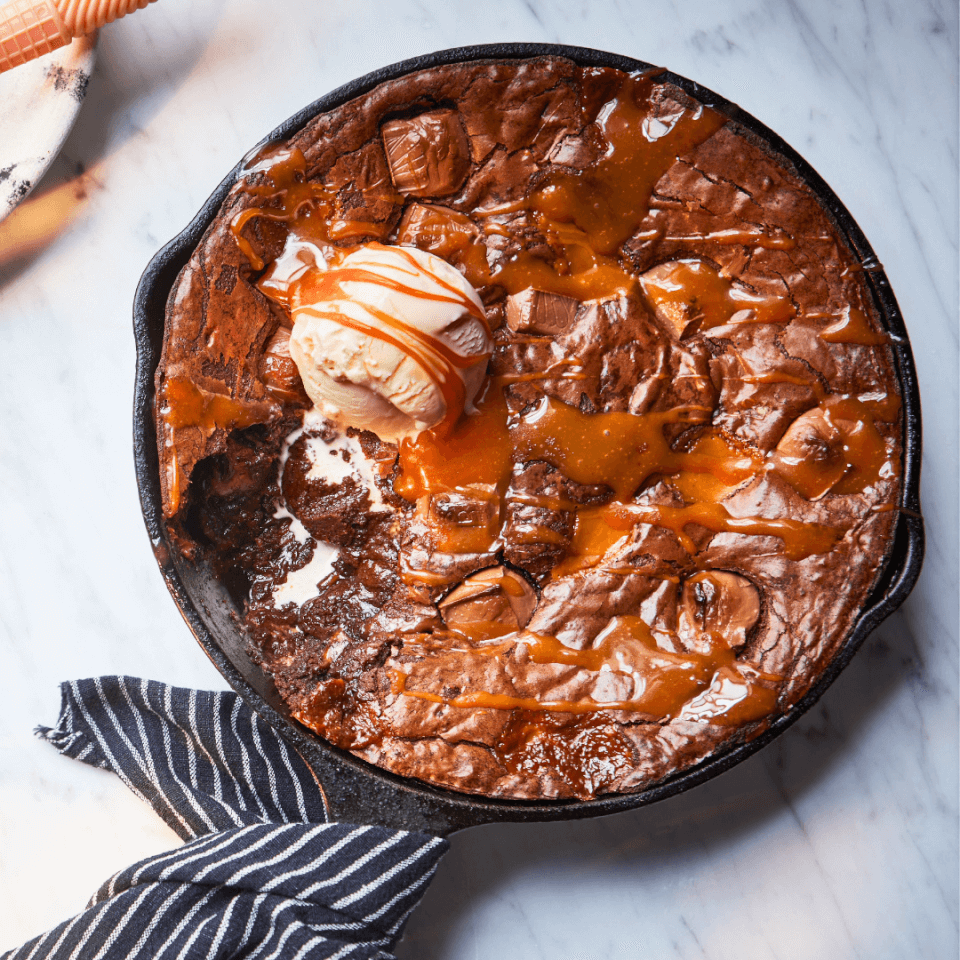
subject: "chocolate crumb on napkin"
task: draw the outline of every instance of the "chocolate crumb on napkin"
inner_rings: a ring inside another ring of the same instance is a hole
[[[129,677],[103,677],[63,683],[61,714],[56,727],[36,731],[63,754],[116,773],[135,794],[147,802],[186,843],[178,849],[143,860],[107,880],[81,914],[3,956],[0,960],[179,958],[183,960],[249,958],[388,960],[408,917],[428,885],[449,843],[441,838],[406,831],[328,821],[320,787],[304,761],[234,693],[189,690]]]

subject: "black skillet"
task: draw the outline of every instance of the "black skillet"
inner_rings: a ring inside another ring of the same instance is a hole
[[[680,793],[734,766],[781,734],[820,698],[872,631],[904,601],[917,580],[923,556],[924,534],[919,501],[921,425],[917,378],[906,330],[889,281],[857,223],[821,177],[781,138],[733,103],[685,78],[667,71],[662,77],[755,135],[812,189],[859,260],[892,346],[903,403],[904,433],[902,492],[893,548],[877,584],[840,650],[807,695],[754,740],[720,751],[692,768],[633,793],[585,801],[534,802],[487,799],[445,790],[388,773],[334,747],[294,720],[269,677],[248,655],[229,594],[204,565],[190,563],[168,545],[162,520],[157,445],[153,413],[155,371],[160,358],[166,301],[172,285],[239,175],[242,161],[226,176],[189,225],[151,260],[140,281],[134,303],[134,327],[138,355],[134,407],[134,446],[136,471],[145,521],[161,572],[189,628],[228,683],[304,757],[322,785],[330,816],[336,820],[417,830],[440,835],[489,822],[563,820],[604,815],[643,806]],[[332,109],[384,82],[416,70],[468,60],[564,56],[581,65],[612,67],[629,72],[650,69],[650,64],[605,52],[553,44],[499,44],[450,49],[402,62],[360,77],[306,107],[271,132],[263,141],[288,139],[316,115]]]

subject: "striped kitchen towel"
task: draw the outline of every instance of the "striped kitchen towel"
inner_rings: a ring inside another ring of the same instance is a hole
[[[328,822],[318,784],[303,760],[234,693],[196,691],[133,678],[105,677],[62,684],[62,711],[56,728],[39,728],[37,732],[65,755],[114,772],[186,841],[182,847],[133,865],[104,883],[83,913],[0,958],[10,960],[117,960],[124,958],[195,960],[320,960],[389,960],[406,920],[427,887],[448,844],[438,837],[378,827]]]

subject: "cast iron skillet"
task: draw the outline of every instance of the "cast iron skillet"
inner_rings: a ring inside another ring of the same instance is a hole
[[[317,776],[333,819],[444,834],[487,822],[563,820],[603,815],[643,806],[684,791],[730,768],[775,739],[819,699],[876,626],[902,604],[917,580],[923,556],[924,535],[919,500],[921,421],[916,373],[904,323],[888,280],[858,225],[823,179],[776,134],[731,102],[685,78],[666,71],[663,78],[732,119],[759,138],[806,182],[832,217],[837,228],[858,257],[892,345],[903,400],[904,434],[902,493],[893,549],[876,586],[840,650],[808,694],[755,740],[717,753],[694,767],[633,794],[613,795],[589,801],[530,802],[481,798],[441,789],[379,769],[333,746],[291,718],[270,677],[248,657],[229,594],[204,566],[191,564],[168,546],[162,519],[157,446],[153,413],[154,375],[160,358],[166,301],[172,285],[240,173],[242,161],[226,176],[189,225],[151,260],[140,281],[134,303],[134,327],[138,355],[134,407],[135,465],[144,517],[160,570],[189,628],[229,684],[301,754]],[[516,59],[545,55],[564,56],[581,65],[613,67],[627,72],[649,69],[651,64],[596,50],[552,44],[502,44],[451,49],[394,64],[353,81],[297,112],[262,141],[290,138],[317,114],[334,108],[384,82],[416,70],[475,59]]]

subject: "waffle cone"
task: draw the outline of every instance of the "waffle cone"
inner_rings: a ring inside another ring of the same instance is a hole
[[[71,41],[72,37],[52,0],[14,0],[0,9],[0,73],[66,45]]]
[[[91,33],[129,13],[144,7],[155,0],[55,0],[12,0],[0,9],[0,73],[68,44],[73,38]]]

